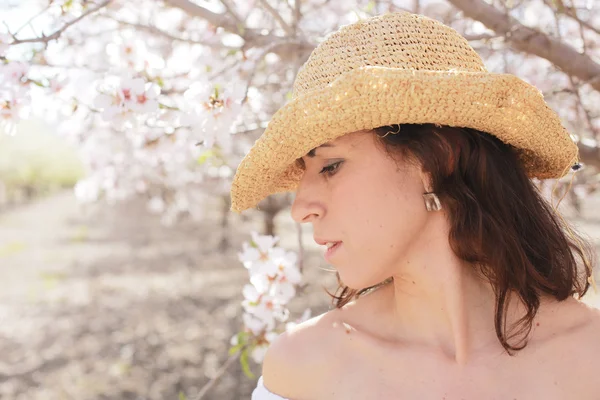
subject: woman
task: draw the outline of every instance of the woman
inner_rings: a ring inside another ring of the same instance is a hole
[[[298,222],[312,224],[316,241],[328,247],[325,257],[337,270],[341,290],[334,298],[337,307],[280,336],[269,348],[253,399],[600,399],[600,389],[591,383],[600,365],[599,313],[573,298],[585,294],[591,281],[591,250],[540,195],[529,178],[559,178],[577,163],[577,148],[538,90],[512,75],[488,73],[476,53],[456,31],[428,18],[407,13],[395,13],[373,18],[341,28],[317,47],[295,79],[293,100],[280,109],[238,168],[232,187],[232,208],[240,213],[273,192],[296,190],[291,216]]]

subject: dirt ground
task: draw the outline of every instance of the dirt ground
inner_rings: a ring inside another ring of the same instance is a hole
[[[236,258],[242,242],[248,240],[250,230],[260,228],[260,219],[233,220],[230,251],[217,251],[223,232],[216,228],[218,215],[210,216],[204,224],[184,223],[174,228],[166,228],[155,218],[149,217],[140,205],[135,203],[110,209],[81,210],[70,193],[63,193],[0,216],[0,398],[20,400],[89,399],[177,399],[180,390],[191,400],[226,360],[230,337],[241,327],[241,290],[249,275]],[[229,400],[249,398],[256,381],[246,378],[237,362],[205,398]],[[307,294],[295,302],[294,307],[299,310],[309,307],[320,313],[328,308],[328,300],[317,285],[311,285]],[[319,254],[312,252],[305,259],[307,282],[333,281],[331,275],[319,269]],[[305,232],[305,243],[310,246],[309,232]],[[253,365],[253,371],[260,374],[260,366]]]
[[[210,215],[202,224],[187,222],[172,228],[163,227],[156,218],[148,216],[140,204],[132,203],[112,208],[79,208],[70,191],[0,214],[0,382],[0,398],[13,400],[95,399],[178,400],[180,391],[192,400],[226,360],[230,337],[241,327],[241,290],[249,275],[237,259],[237,254],[252,229],[260,230],[261,222],[257,213],[245,221],[234,215],[229,233],[231,247],[226,252],[217,250],[223,234],[218,223],[219,214]],[[328,310],[329,300],[321,287],[334,288],[333,274],[327,272],[319,250],[312,244],[312,233],[304,229],[304,243],[307,248],[304,264],[308,291],[294,302],[292,309],[300,312],[310,306],[314,315]],[[225,400],[248,399],[257,381],[245,377],[237,361],[204,399]],[[600,199],[588,201],[582,218],[572,220],[600,246]],[[289,215],[283,214],[278,220],[283,245],[291,249],[296,247],[295,228]],[[253,372],[260,374],[260,366],[252,365]],[[600,305],[597,296],[588,300]]]

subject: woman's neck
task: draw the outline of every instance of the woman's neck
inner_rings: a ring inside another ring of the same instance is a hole
[[[399,340],[406,341],[438,350],[444,355],[458,364],[466,364],[473,353],[498,342],[494,326],[495,301],[492,289],[489,285],[472,277],[467,273],[459,271],[459,265],[446,265],[434,270],[428,266],[428,274],[406,274],[394,277],[394,282],[389,288],[390,294],[387,298],[389,315],[389,328]]]
[[[389,295],[381,297],[385,303],[382,308],[387,310],[386,329],[393,338],[429,347],[439,351],[447,358],[458,364],[465,364],[477,353],[485,349],[500,353],[504,351],[497,337],[494,324],[496,311],[494,290],[489,282],[477,273],[476,267],[461,260],[454,254],[448,241],[448,233],[444,219],[439,219],[437,224],[432,224],[414,244],[409,252],[394,269],[393,283],[384,289]],[[506,320],[509,327],[524,315],[525,309],[513,294],[506,312]]]

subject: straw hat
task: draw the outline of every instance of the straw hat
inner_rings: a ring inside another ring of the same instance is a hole
[[[326,38],[312,53],[296,77],[291,100],[274,114],[266,129],[239,165],[231,187],[232,210],[238,212],[251,208],[271,193],[295,191],[303,172],[294,161],[318,146],[350,132],[403,123],[428,123],[471,128],[489,133],[516,147],[530,177],[557,178],[565,175],[578,156],[578,149],[556,115],[545,102],[540,90],[513,75],[488,72],[479,56],[466,40],[453,29],[424,16],[402,12],[382,15],[344,26]]]

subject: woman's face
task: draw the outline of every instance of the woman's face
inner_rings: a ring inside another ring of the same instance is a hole
[[[298,222],[312,222],[315,240],[342,241],[329,260],[339,273],[343,283],[351,288],[358,289],[374,285],[401,271],[404,264],[410,262],[409,250],[418,239],[427,221],[427,213],[422,195],[425,191],[421,169],[405,160],[392,160],[376,143],[375,133],[368,131],[360,131],[345,135],[302,157],[306,167],[305,172],[298,187],[292,209],[292,217]]]

